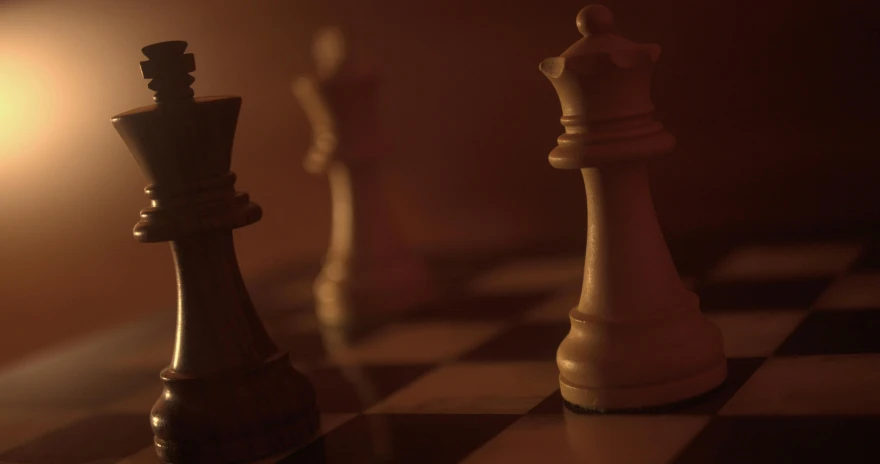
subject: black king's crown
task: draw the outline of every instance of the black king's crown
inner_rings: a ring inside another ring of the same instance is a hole
[[[544,60],[539,67],[555,87],[561,103],[563,115],[561,120],[566,132],[557,139],[558,145],[549,155],[551,165],[561,169],[577,169],[632,159],[641,159],[667,152],[674,147],[675,141],[672,135],[663,130],[662,125],[652,118],[654,108],[650,98],[651,77],[654,65],[660,54],[660,47],[653,44],[636,44],[613,33],[613,16],[607,8],[601,5],[590,5],[580,11],[577,17],[577,26],[583,37],[559,56]]]
[[[233,142],[241,103],[240,97],[195,97],[190,85],[196,80],[188,74],[196,69],[193,54],[184,53],[188,44],[183,41],[171,41],[153,44],[141,49],[148,60],[140,63],[143,78],[152,79],[148,86],[153,91],[156,104],[132,110],[116,116],[111,121],[151,183],[145,190],[151,199],[151,207],[141,210],[141,219],[134,229],[135,238],[144,242],[165,241],[207,231],[242,227],[260,220],[262,212],[259,206],[249,201],[248,194],[234,190],[236,175],[230,171]]]
[[[140,62],[142,74],[145,79],[153,79],[147,86],[155,92],[154,101],[160,103],[180,99],[188,99],[193,97],[194,93],[190,86],[196,79],[188,74],[195,71],[195,64],[194,55],[190,53],[184,53],[188,44],[184,41],[168,41],[150,45],[142,48],[142,52],[149,60]]]

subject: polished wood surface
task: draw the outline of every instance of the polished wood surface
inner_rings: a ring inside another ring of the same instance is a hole
[[[241,275],[233,243],[232,230],[257,222],[263,214],[260,207],[234,188],[236,177],[230,170],[232,147],[241,101],[239,97],[193,98],[191,71],[196,70],[193,55],[185,54],[186,42],[161,42],[142,49],[149,60],[140,64],[145,78],[150,79],[156,104],[122,113],[111,120],[151,184],[146,190],[151,202],[133,231],[141,243],[170,241],[177,273],[178,299],[178,318],[173,359],[161,375],[165,390],[150,412],[157,453],[164,462],[236,462],[275,453],[302,443],[317,430],[318,420],[314,391],[308,380],[291,366],[287,353],[280,352],[267,333],[255,311]]]

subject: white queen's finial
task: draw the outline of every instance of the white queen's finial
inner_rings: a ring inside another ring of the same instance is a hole
[[[577,16],[576,23],[578,29],[583,36],[597,35],[607,33],[613,33],[614,21],[613,15],[607,7],[598,4],[588,6],[582,9]]]

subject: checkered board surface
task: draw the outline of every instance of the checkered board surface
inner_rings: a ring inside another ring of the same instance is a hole
[[[581,415],[565,410],[559,393],[554,351],[568,330],[567,312],[578,300],[583,253],[530,253],[439,262],[434,270],[447,289],[441,302],[343,342],[321,335],[307,301],[314,269],[283,271],[249,285],[275,341],[291,352],[294,363],[314,381],[323,418],[320,436],[300,450],[261,462],[302,463],[522,463],[675,464],[832,462],[852,464],[880,462],[880,239],[838,236],[790,241],[748,239],[716,242],[705,246],[692,242],[671,248],[686,283],[700,295],[704,311],[724,332],[730,377],[721,388],[701,398],[673,408],[648,413]],[[170,358],[174,323],[167,316],[102,333],[10,369],[0,376],[0,462],[33,464],[156,463],[147,415],[160,390],[157,374]]]

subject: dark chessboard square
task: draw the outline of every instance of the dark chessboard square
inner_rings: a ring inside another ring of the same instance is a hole
[[[861,271],[880,271],[880,240],[875,240],[869,244],[866,250],[855,265],[855,269]]]
[[[353,365],[318,369],[307,373],[317,391],[319,410],[324,413],[357,413],[367,409],[424,374],[436,366],[430,365],[359,366]]]
[[[636,414],[663,414],[704,415],[717,413],[764,362],[764,358],[730,358],[728,362],[728,374],[724,383],[716,389],[697,397],[669,405],[639,410],[617,411],[617,413]],[[561,394],[558,389],[554,394],[547,398],[531,410],[528,414],[562,414],[565,408]]]
[[[880,353],[880,309],[874,310],[835,310],[812,312],[782,344],[776,351],[776,355],[808,355]]]
[[[261,320],[267,328],[275,324],[290,318],[292,316],[300,316],[303,320],[312,319],[316,319],[315,314],[313,301],[275,301],[268,299],[261,301],[254,298],[255,308]]]
[[[701,308],[707,311],[733,309],[777,309],[782,308],[789,309],[806,308],[812,305],[821,294],[831,283],[831,278],[810,279],[789,281],[745,281],[723,282],[708,282],[698,285],[697,292],[700,298]]]
[[[669,249],[677,270],[684,277],[691,277],[703,275],[718,263],[722,257],[728,253],[735,245],[734,240],[715,238],[711,240],[690,237],[691,238],[673,239],[668,240]]]
[[[76,464],[113,463],[151,445],[153,441],[153,435],[148,418],[141,414],[107,414],[89,417],[58,430],[53,431],[20,446],[7,451],[0,455],[0,462],[39,464]]]
[[[555,360],[558,347],[570,330],[570,323],[553,323],[549,324],[532,324],[516,326],[511,328],[462,356],[461,360],[470,361],[529,361],[538,360],[542,361]]]
[[[560,414],[564,413],[564,401],[561,395],[561,391],[557,389],[553,394],[546,398],[528,412],[528,414]]]
[[[414,319],[447,320],[502,320],[515,318],[551,296],[546,292],[534,292],[536,293],[487,295],[464,295],[460,297],[447,300],[441,300],[431,304],[414,315]]]
[[[280,348],[289,352],[291,361],[295,363],[311,363],[323,358],[327,355],[327,350],[324,338],[320,333],[303,333],[281,334],[273,333],[273,338]]]
[[[290,456],[282,460],[277,464],[351,464],[364,463],[413,464],[444,464],[460,462],[463,458],[481,446],[522,416],[512,414],[500,415],[468,414],[464,415],[443,414],[439,415],[371,415],[356,417]]]
[[[768,464],[791,463],[830,463],[863,464],[880,462],[880,442],[877,438],[877,432],[880,428],[880,417],[814,417],[794,416],[728,417],[715,417],[680,455],[674,464]]]
[[[446,291],[459,289],[475,276],[498,264],[501,258],[495,254],[482,254],[478,253],[460,254],[447,253],[439,255],[427,256],[427,260],[431,277],[438,286]]]

